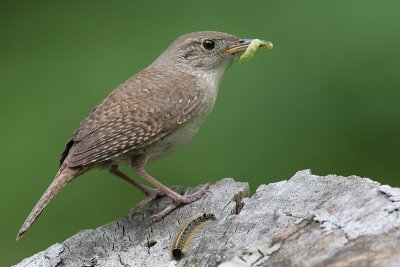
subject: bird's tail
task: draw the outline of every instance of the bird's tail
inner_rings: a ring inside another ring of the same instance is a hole
[[[16,239],[18,240],[28,229],[55,195],[69,182],[80,174],[79,169],[74,169],[70,168],[63,164],[60,168],[53,181],[44,193],[33,209],[28,216],[25,221],[18,233]]]

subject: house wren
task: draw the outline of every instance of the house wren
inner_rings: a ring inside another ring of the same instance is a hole
[[[225,71],[237,55],[249,46],[251,39],[240,39],[235,36],[219,32],[196,32],[181,36],[168,47],[151,65],[132,77],[112,91],[91,113],[80,125],[67,144],[60,161],[60,167],[53,181],[28,216],[17,235],[17,240],[24,234],[54,196],[69,182],[80,175],[94,168],[102,168],[134,185],[147,195],[146,199],[137,205],[133,212],[140,210],[145,204],[158,196],[167,195],[173,203],[154,217],[158,221],[177,206],[195,201],[206,193],[207,186],[194,193],[181,195],[161,183],[147,173],[144,168],[147,162],[161,157],[187,141],[195,134],[203,121],[213,108],[219,85]],[[152,189],[137,182],[118,170],[119,164],[130,164],[139,176],[157,188]]]

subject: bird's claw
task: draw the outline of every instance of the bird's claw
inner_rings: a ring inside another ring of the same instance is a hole
[[[209,184],[206,184],[205,186],[194,193],[189,194],[190,189],[186,191],[184,195],[178,200],[173,200],[173,202],[163,210],[154,215],[152,215],[149,219],[150,221],[155,222],[161,221],[163,218],[173,210],[178,207],[182,205],[191,203],[201,198],[206,195],[207,192],[209,192]]]
[[[150,189],[146,190],[146,194],[147,196],[135,206],[130,210],[128,215],[130,220],[132,217],[132,216],[138,213],[144,209],[144,207],[152,201],[158,198],[165,196],[165,193],[159,189]],[[175,191],[179,191],[182,187],[183,186],[178,185],[174,185],[169,188]]]

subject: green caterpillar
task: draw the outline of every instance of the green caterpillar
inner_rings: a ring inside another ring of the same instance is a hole
[[[259,47],[264,47],[268,49],[272,49],[273,45],[272,43],[258,39],[253,39],[248,46],[246,50],[240,58],[240,62],[243,63],[250,60],[254,55],[256,51]]]

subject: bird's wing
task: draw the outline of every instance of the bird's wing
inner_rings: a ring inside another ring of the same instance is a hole
[[[177,80],[172,77],[165,77],[157,87],[148,76],[141,78],[146,82],[138,82],[139,77],[135,76],[114,90],[103,102],[99,104],[77,129],[63,154],[61,162],[65,162],[69,167],[74,167],[108,160],[133,149],[148,145],[158,140],[172,131],[179,125],[189,120],[198,113],[205,96],[203,91],[195,90],[195,79],[191,78]]]

